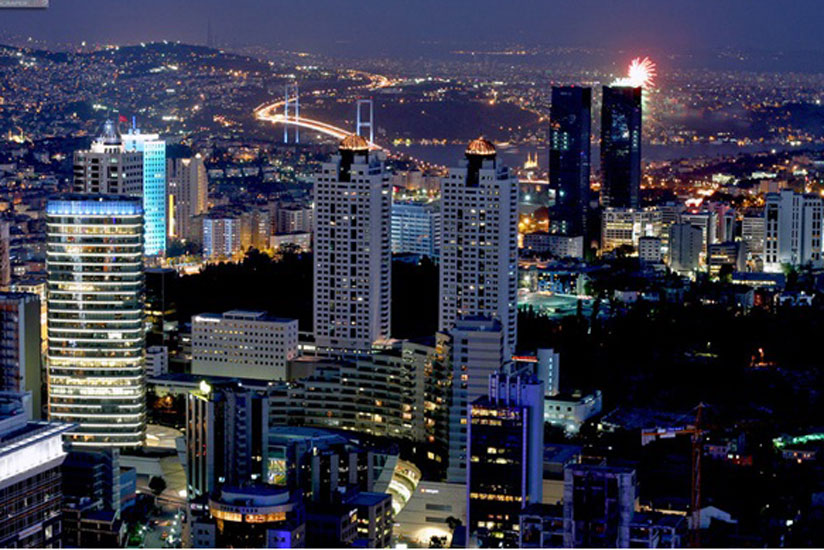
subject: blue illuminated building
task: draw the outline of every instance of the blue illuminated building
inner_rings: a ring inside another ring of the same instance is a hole
[[[145,216],[145,236],[144,253],[149,256],[165,254],[166,245],[167,223],[166,170],[166,142],[156,134],[145,134],[133,126],[123,138],[126,151],[134,151],[143,153],[143,186],[142,193]]]

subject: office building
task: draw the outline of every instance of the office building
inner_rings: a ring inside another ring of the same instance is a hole
[[[734,272],[743,272],[746,268],[746,246],[741,242],[726,242],[713,244],[709,246],[707,261],[708,271],[711,277],[719,277],[723,268],[726,267],[730,275]]]
[[[705,265],[709,246],[717,243],[718,214],[714,211],[706,210],[688,210],[681,213],[679,223],[692,225],[702,230],[702,238],[701,259]]]
[[[41,310],[39,297],[34,294],[0,292],[0,356],[0,393],[30,394],[31,404],[31,412],[34,419],[42,418],[42,398],[41,394],[43,386],[41,363]]]
[[[541,254],[548,254],[557,258],[568,258],[583,259],[584,236],[572,236],[553,234],[546,232],[536,232],[523,235],[523,250],[534,252]]]
[[[620,247],[630,247],[637,250],[641,237],[659,237],[661,233],[662,223],[661,213],[657,208],[649,207],[641,209],[621,208],[610,208],[602,210],[601,252],[605,253]]]
[[[135,196],[141,196],[143,189],[143,154],[135,150],[127,151],[124,142],[113,121],[106,121],[101,135],[94,140],[89,150],[74,151],[73,164],[73,191],[77,193],[90,194],[117,194]]]
[[[820,267],[822,250],[822,214],[824,202],[820,196],[811,194],[801,194],[785,189],[778,193],[767,193],[764,211],[765,228],[764,272],[781,272],[785,264],[795,266],[810,264],[815,267]]]
[[[192,316],[192,373],[198,375],[226,376],[267,380],[285,380],[287,376],[287,364],[298,356],[298,321],[294,319],[285,319],[268,316],[266,312],[234,310],[221,314],[205,313]]]
[[[196,223],[194,217],[205,213],[208,208],[208,185],[207,174],[202,156],[198,153],[194,157],[186,158],[168,158],[166,164],[168,195],[168,237],[183,240],[194,240],[200,232],[192,226]]]
[[[47,302],[47,284],[45,279],[17,279],[10,287],[11,292],[34,294],[38,296],[40,304],[40,336],[42,356],[46,357],[48,339],[47,320],[48,318],[47,313],[48,309]]]
[[[504,329],[504,356],[511,356],[517,343],[517,265],[518,185],[508,168],[498,162],[494,145],[482,137],[469,143],[461,166],[450,169],[442,184],[442,239],[439,282],[440,293],[439,332],[449,332],[461,318],[482,316],[497,319]]]
[[[575,236],[584,235],[586,230],[590,198],[590,144],[591,122],[591,88],[573,86],[553,87],[550,114],[549,147],[549,177],[550,187],[555,193],[555,208],[563,234]]]
[[[638,245],[639,259],[644,262],[649,263],[660,263],[662,260],[662,240],[660,237],[652,236],[644,236],[639,238]]]
[[[568,548],[595,547],[613,547],[624,548],[629,547],[629,529],[634,510],[637,491],[636,471],[629,468],[579,464],[573,464],[564,469],[564,546]]]
[[[167,346],[149,346],[146,350],[146,375],[149,377],[159,377],[169,372],[169,354]]]
[[[269,403],[265,394],[250,388],[245,388],[240,382],[228,381],[211,385],[204,381],[197,390],[192,390],[187,394],[186,411],[186,462],[187,492],[190,499],[210,494],[225,484],[244,484],[261,480],[264,473],[261,458],[264,454],[264,438],[268,429]]]
[[[212,212],[202,219],[203,229],[202,235],[203,245],[203,254],[205,258],[214,260],[225,259],[232,259],[243,252],[241,239],[242,221],[241,216],[225,212]]]
[[[20,396],[2,395],[0,401],[0,484],[0,546],[4,548],[61,548],[62,535],[61,526],[61,466],[66,456],[63,446],[62,435],[71,428],[70,424],[28,421]]]
[[[542,503],[544,435],[543,411],[544,385],[528,367],[516,369],[506,367],[490,376],[488,394],[473,401],[469,410],[467,483],[468,501],[467,541],[475,533],[480,547],[499,546],[518,547],[519,514],[527,505]]]
[[[143,443],[145,427],[144,325],[143,214],[140,199],[122,196],[74,194],[51,200],[47,203],[48,340],[49,415],[51,419],[78,424],[71,432],[71,440],[78,444],[100,446],[139,446]]]
[[[390,334],[391,260],[390,232],[391,220],[391,188],[388,174],[378,152],[370,151],[366,139],[352,134],[341,142],[338,155],[330,162],[324,163],[314,182],[315,213],[314,333],[317,349],[346,353],[368,353],[375,342],[388,339]]]
[[[133,125],[123,138],[124,147],[126,152],[139,152],[142,156],[142,193],[144,216],[144,253],[149,256],[161,255],[165,254],[167,229],[167,191],[166,168],[166,142],[157,134],[143,133]]]
[[[395,202],[392,206],[391,241],[393,254],[412,254],[434,258],[439,256],[441,236],[441,216],[437,203],[407,202]]]
[[[503,328],[498,320],[481,318],[464,318],[459,320],[451,332],[451,353],[452,377],[451,398],[449,402],[448,429],[449,462],[447,472],[447,480],[456,483],[465,482],[467,462],[467,416],[468,406],[480,397],[487,395],[489,377],[499,369],[509,359],[505,354],[505,337]]]
[[[746,250],[748,254],[754,257],[760,257],[764,254],[766,224],[763,210],[745,212],[741,220],[741,240],[746,246]]]
[[[601,202],[605,207],[638,209],[640,205],[642,109],[642,91],[641,87],[603,86],[601,129],[601,171],[602,175]]]
[[[701,228],[687,223],[680,223],[670,226],[669,233],[669,244],[668,257],[670,269],[683,276],[690,276],[698,269],[700,256],[704,240]]]

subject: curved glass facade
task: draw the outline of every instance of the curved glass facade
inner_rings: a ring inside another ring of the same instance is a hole
[[[76,443],[94,446],[137,446],[143,443],[145,428],[145,394],[143,312],[143,212],[139,198],[112,196],[74,196],[50,201],[47,206],[47,225],[49,414],[51,419],[79,424],[68,436]]]

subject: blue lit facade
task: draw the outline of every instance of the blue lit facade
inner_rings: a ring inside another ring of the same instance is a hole
[[[143,153],[143,209],[145,213],[145,244],[144,253],[149,256],[164,254],[166,249],[167,219],[166,168],[166,143],[156,134],[143,134],[133,127],[123,138],[125,149],[129,151],[135,151]]]

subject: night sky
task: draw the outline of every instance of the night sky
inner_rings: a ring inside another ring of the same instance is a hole
[[[0,10],[0,32],[55,42],[108,42],[121,44],[165,39],[204,44],[209,19],[220,43],[236,46],[258,44],[323,53],[382,54],[397,56],[429,55],[443,46],[520,43],[531,45],[596,47],[657,54],[712,51],[721,48],[752,49],[789,52],[824,52],[824,4],[819,0],[766,1],[762,0],[532,0],[354,0],[52,0],[49,10]]]

